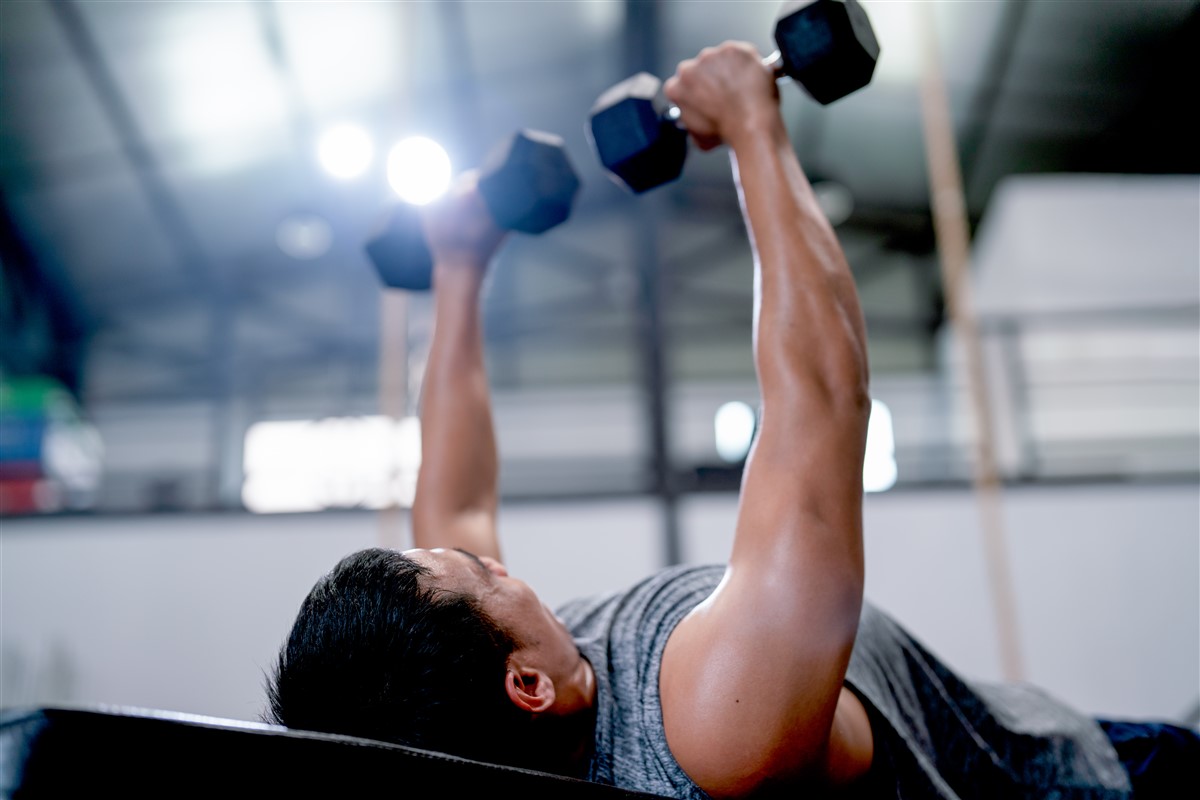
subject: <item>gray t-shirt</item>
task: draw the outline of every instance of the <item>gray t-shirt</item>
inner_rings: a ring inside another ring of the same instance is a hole
[[[863,612],[845,684],[863,700],[870,716],[875,742],[875,758],[867,786],[871,796],[952,800],[974,798],[1015,798],[1073,800],[1113,800],[1130,797],[1129,779],[1100,726],[1030,686],[970,684],[955,675],[890,618],[867,603]],[[717,586],[724,567],[673,567],[650,577],[625,591],[566,605],[558,611],[597,674],[597,714],[594,745],[587,777],[602,783],[679,798],[707,798],[675,761],[664,738],[658,679],[662,654],[673,627]]]

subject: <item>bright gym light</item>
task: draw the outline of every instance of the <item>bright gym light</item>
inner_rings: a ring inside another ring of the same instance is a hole
[[[449,187],[451,175],[451,163],[445,150],[433,140],[423,137],[411,137],[398,143],[390,151],[387,162],[387,174],[389,183],[395,192],[405,201],[417,205],[427,204],[442,195]]]
[[[854,199],[849,189],[842,184],[831,180],[824,180],[813,183],[812,188],[818,204],[832,226],[836,227],[850,218],[854,209]]]
[[[321,164],[329,173],[338,178],[345,179],[356,177],[364,172],[372,160],[374,148],[369,135],[360,128],[350,125],[340,125],[331,129],[323,135],[318,145],[318,156]]]
[[[873,400],[868,426],[863,473],[863,488],[865,492],[881,492],[890,489],[897,482],[898,470],[895,458],[895,447],[892,417],[890,410],[884,403],[878,400]]]
[[[882,492],[894,487],[898,477],[892,416],[889,408],[881,401],[872,399],[872,407],[869,420],[863,470],[863,488],[865,492]],[[724,461],[734,463],[742,461],[749,451],[757,425],[756,412],[744,402],[734,401],[722,405],[715,414],[714,429],[717,452]]]
[[[751,445],[756,423],[755,411],[744,402],[734,401],[723,404],[717,411],[714,420],[715,441],[718,454],[725,462],[736,463],[745,458]]]
[[[357,508],[380,509],[396,505],[406,507],[412,504],[421,457],[420,426],[418,418],[393,419],[381,416],[258,422],[247,431],[243,451],[244,482],[241,499],[253,513],[270,513],[315,511],[328,508]]]

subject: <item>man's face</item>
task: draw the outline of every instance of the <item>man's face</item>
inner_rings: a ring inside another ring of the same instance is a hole
[[[518,652],[532,660],[532,665],[544,670],[555,680],[563,679],[574,671],[581,657],[571,635],[562,623],[525,582],[509,576],[505,567],[493,558],[475,556],[465,550],[429,549],[406,550],[403,554],[431,570],[428,579],[432,586],[474,597],[486,613],[517,640]]]

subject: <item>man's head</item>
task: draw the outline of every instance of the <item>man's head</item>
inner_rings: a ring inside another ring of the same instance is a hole
[[[476,556],[464,550],[406,550],[405,555],[428,569],[428,582],[441,590],[472,597],[484,615],[510,634],[516,645],[508,657],[503,689],[511,702],[522,711],[541,716],[566,716],[591,702],[579,696],[589,691],[592,684],[590,668],[583,660],[569,631],[526,583],[509,575],[505,567],[493,558]]]
[[[491,760],[514,761],[503,746],[530,717],[508,700],[503,689],[509,658],[519,642],[484,611],[475,597],[436,586],[430,566],[399,552],[370,548],[348,556],[317,583],[303,603],[270,682],[268,720],[294,728],[348,734]]]

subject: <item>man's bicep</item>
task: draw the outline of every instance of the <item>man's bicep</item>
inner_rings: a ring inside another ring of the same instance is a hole
[[[831,709],[842,684],[856,632],[862,603],[864,574],[861,468],[866,426],[852,406],[825,409],[765,423],[746,468],[728,574],[721,595],[713,598],[723,614],[713,619],[724,630],[748,637],[741,647],[758,647],[757,652],[778,662],[770,674],[779,678],[776,686],[794,703],[807,708]],[[809,721],[820,727],[829,725],[827,717]]]
[[[726,575],[714,593],[679,625],[667,645],[660,682],[668,742],[681,765],[710,795],[733,796],[760,788],[761,781],[790,781],[821,774],[833,719],[855,635],[862,599],[861,490],[861,436],[851,410],[841,419],[828,414],[821,417],[823,424],[804,431],[766,424],[749,460],[743,486],[733,552]]]

